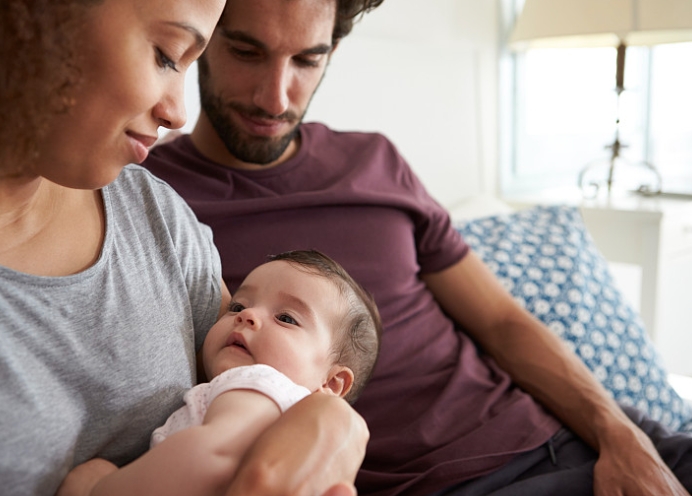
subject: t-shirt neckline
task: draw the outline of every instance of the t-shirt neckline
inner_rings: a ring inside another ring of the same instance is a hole
[[[309,149],[310,139],[310,134],[307,130],[304,123],[301,123],[298,128],[300,143],[298,150],[295,155],[284,162],[270,168],[254,169],[244,169],[232,168],[208,158],[197,149],[192,140],[190,134],[182,135],[183,140],[182,144],[184,148],[204,162],[213,166],[223,169],[224,171],[242,175],[247,177],[260,178],[270,177],[284,174],[291,171],[303,163]]]

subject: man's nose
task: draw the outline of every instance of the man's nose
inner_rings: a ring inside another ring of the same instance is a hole
[[[263,74],[261,81],[255,91],[253,103],[270,115],[277,117],[288,111],[290,104],[288,93],[291,77],[289,63],[280,61],[271,65],[267,71]]]

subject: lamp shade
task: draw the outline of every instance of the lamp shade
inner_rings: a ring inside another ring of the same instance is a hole
[[[510,47],[516,50],[540,47],[580,47],[617,46],[622,42],[627,45],[651,45],[692,40],[692,0],[526,0],[524,7],[517,21],[509,41]]]

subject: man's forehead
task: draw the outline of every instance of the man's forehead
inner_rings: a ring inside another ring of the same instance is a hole
[[[269,24],[273,24],[272,28],[281,31],[301,30],[304,34],[310,33],[315,34],[320,31],[327,31],[331,34],[335,26],[338,0],[228,0],[219,24],[234,29],[247,30]]]

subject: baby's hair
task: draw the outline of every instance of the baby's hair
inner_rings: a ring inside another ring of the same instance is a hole
[[[350,403],[354,402],[360,394],[368,381],[374,368],[380,348],[382,329],[380,315],[373,297],[358,283],[351,277],[341,265],[326,255],[316,250],[295,250],[268,257],[270,261],[285,261],[300,269],[325,277],[335,284],[349,304],[341,325],[335,334],[333,350],[337,364],[347,366],[354,372],[354,382],[351,389],[344,398]]]

